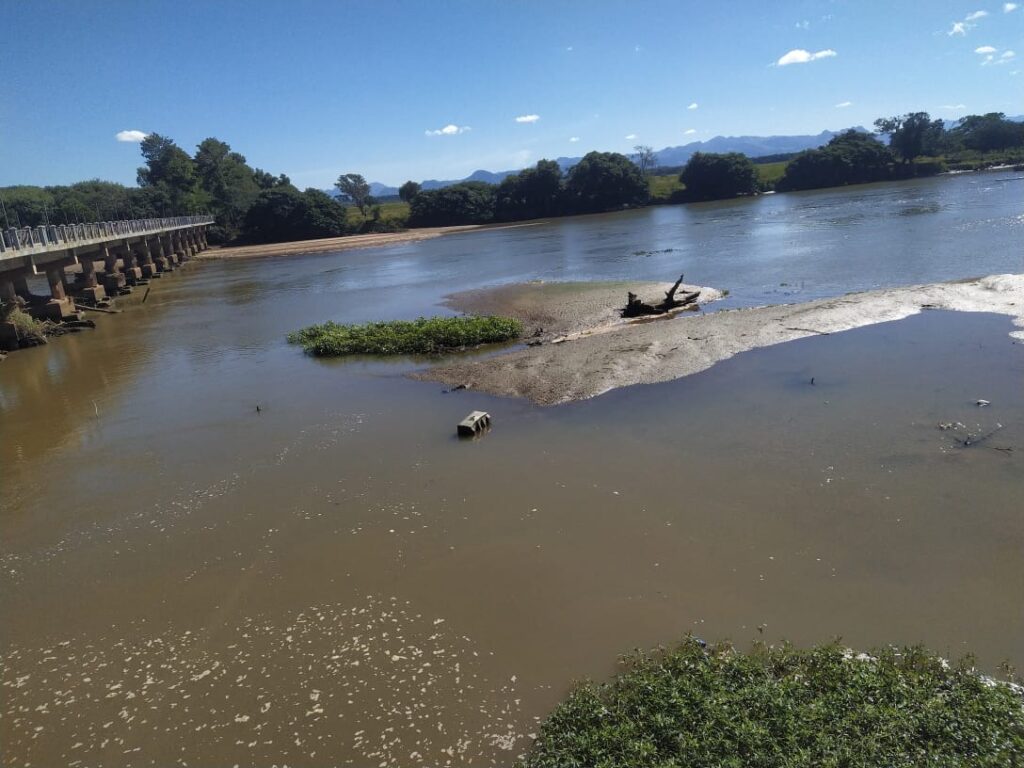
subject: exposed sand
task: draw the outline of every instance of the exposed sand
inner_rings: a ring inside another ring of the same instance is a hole
[[[483,360],[448,363],[416,373],[416,378],[466,385],[492,394],[527,398],[544,406],[592,397],[619,387],[670,380],[697,373],[738,353],[814,335],[835,333],[877,323],[901,319],[930,308],[1011,315],[1017,327],[1024,328],[1024,275],[999,275],[975,279],[850,294],[840,297],[804,303],[705,313],[690,313],[654,320],[615,321],[615,308],[624,304],[624,284],[528,284],[453,296],[449,304],[459,309],[507,314],[544,325],[543,344]],[[1010,334],[1024,341],[1024,329]],[[640,286],[648,292],[656,287],[649,284]],[[556,334],[567,334],[553,340],[549,328]],[[714,296],[708,288],[701,298]],[[589,304],[599,304],[592,311],[585,308]],[[567,306],[563,309],[556,304],[564,300]]]
[[[247,258],[330,252],[360,248],[379,247],[424,240],[446,235],[487,228],[502,228],[516,226],[529,226],[537,222],[532,222],[527,224],[469,225],[443,227],[419,228],[393,233],[379,233],[278,243],[222,247],[214,246],[195,257],[199,259]]]

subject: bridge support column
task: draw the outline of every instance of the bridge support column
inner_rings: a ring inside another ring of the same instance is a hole
[[[122,270],[128,285],[135,285],[144,279],[142,268],[138,265],[135,257],[131,250],[131,246],[126,242],[124,245],[118,248],[119,256],[121,257],[123,266]]]
[[[139,250],[138,261],[142,274],[143,279],[151,279],[159,275],[157,267],[154,263],[151,253],[149,249],[147,240],[143,239],[139,243]]]
[[[82,267],[81,279],[75,287],[75,295],[86,303],[94,305],[106,299],[107,295],[104,287],[99,284],[96,274],[95,263],[96,254],[91,253],[83,257],[79,256],[79,260]]]
[[[12,282],[16,295],[27,302],[32,299],[33,295],[30,290],[28,285],[27,278],[24,273],[16,275],[12,278]]]
[[[163,244],[158,235],[151,240],[147,238],[147,245],[154,254],[154,261],[157,265],[158,271],[165,272],[169,272],[174,270],[176,265],[176,261],[171,254],[165,251]]]
[[[17,301],[18,297],[14,284],[14,278],[8,275],[0,275],[0,301],[7,303],[13,303]]]
[[[102,246],[100,252],[102,258],[104,263],[104,277],[103,282],[104,288],[108,295],[113,296],[119,295],[125,287],[127,281],[125,274],[118,270],[117,265],[118,257],[115,249]]]
[[[46,265],[45,270],[52,298],[44,304],[31,306],[30,311],[33,316],[58,322],[68,319],[77,319],[79,315],[72,299],[67,296],[67,286],[63,263]]]

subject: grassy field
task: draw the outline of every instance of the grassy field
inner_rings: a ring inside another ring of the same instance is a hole
[[[289,335],[288,341],[300,345],[309,353],[318,356],[431,354],[447,352],[487,343],[503,342],[517,338],[523,333],[522,323],[514,319],[491,316],[482,316],[420,318],[413,321],[397,321],[370,323],[359,325],[343,325],[332,322],[311,326]]]
[[[400,201],[381,203],[379,206],[381,214],[380,219],[385,226],[386,231],[405,228],[409,213],[409,204]],[[357,230],[367,221],[372,220],[372,208],[367,210],[367,216],[363,217],[355,206],[348,206],[347,211],[347,220],[350,226]]]
[[[969,660],[952,664],[919,648],[886,648],[870,655],[856,654],[835,644],[807,650],[758,644],[747,654],[726,645],[707,648],[692,637],[670,652],[634,655],[625,660],[625,669],[611,684],[580,684],[546,720],[530,753],[520,762],[520,768],[562,768],[566,766],[599,766],[606,768],[713,766],[724,768],[878,768],[921,766],[975,766],[979,768],[1018,765],[1024,750],[1024,704],[1017,689],[980,677]]]

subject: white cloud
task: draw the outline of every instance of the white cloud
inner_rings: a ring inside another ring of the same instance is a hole
[[[520,123],[533,123],[537,122],[540,118],[540,116],[536,114],[528,114],[515,117],[515,122]]]
[[[947,34],[950,36],[966,36],[968,26],[963,22],[954,22],[951,28]]]
[[[569,138],[569,142],[572,143],[576,143],[580,141],[580,137],[576,136],[574,136]]]
[[[637,134],[632,133],[625,136],[626,141],[627,140],[634,140],[638,138]]]
[[[796,23],[795,26],[798,29],[807,30],[810,26],[810,22],[807,20],[803,20]]]
[[[850,101],[845,101],[838,103],[834,106],[837,108],[846,108],[852,106],[853,103]]]
[[[684,130],[684,135],[693,135],[697,133],[696,129],[691,129]]]
[[[837,55],[836,51],[829,49],[818,51],[813,53],[803,49],[794,49],[783,55],[777,62],[777,66],[785,66],[795,64],[806,63],[820,59],[834,57]]]
[[[1011,50],[1006,50],[1008,51],[1004,51],[1000,58],[1003,60],[1007,60],[1012,59],[1016,56],[1015,51]]]
[[[966,109],[966,105],[961,103],[953,105],[943,105],[942,108],[944,110],[957,111],[961,110]]]
[[[690,110],[697,110],[699,105],[695,102],[693,102],[688,105],[687,109]]]
[[[981,46],[975,49],[975,53],[984,55],[989,54],[993,54],[998,50],[989,44],[985,46]]]
[[[453,124],[448,124],[439,129],[433,130],[426,130],[424,135],[431,136],[443,136],[457,135],[471,130],[470,126],[460,126]]]
[[[568,46],[564,49],[568,52],[572,52],[574,49],[574,47],[572,46]]]
[[[1006,2],[1002,7],[1004,13],[1011,13],[1019,7],[1017,3],[1011,2]]]
[[[119,142],[123,142],[138,143],[143,141],[147,137],[148,133],[137,130],[122,130],[115,134],[115,139]]]
[[[985,17],[989,15],[987,11],[982,10],[978,10],[969,14],[965,17],[965,21],[974,21]]]

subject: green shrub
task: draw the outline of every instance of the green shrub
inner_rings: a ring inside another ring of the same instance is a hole
[[[624,670],[611,684],[582,684],[548,717],[533,748],[521,762],[522,768],[597,766],[604,768],[658,766],[737,768],[907,768],[914,766],[957,766],[988,767],[1021,765],[1024,758],[1024,704],[1020,687],[980,677],[967,661],[952,665],[920,648],[882,650],[871,656],[856,655],[836,644],[806,650],[757,644],[749,654],[724,645],[706,649],[692,637],[673,651],[627,657]]]
[[[358,325],[345,325],[332,322],[312,326],[288,335],[289,342],[299,344],[308,352],[317,356],[337,356],[367,354],[391,355],[443,353],[481,344],[507,341],[519,337],[523,331],[522,325],[518,320],[502,317],[488,316],[484,317],[444,317],[422,318],[412,321],[375,322]]]

